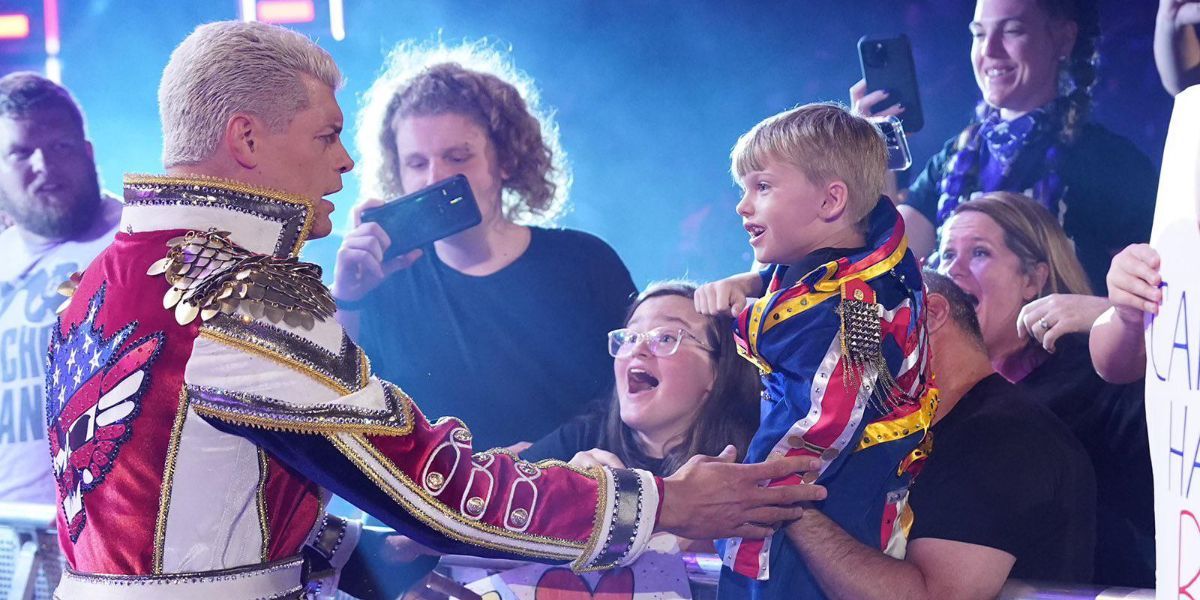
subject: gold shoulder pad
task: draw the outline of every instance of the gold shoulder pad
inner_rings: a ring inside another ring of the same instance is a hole
[[[311,330],[317,319],[324,320],[334,314],[335,304],[328,290],[321,281],[321,269],[316,265],[298,261],[295,257],[282,258],[250,252],[229,240],[229,233],[211,229],[206,232],[191,231],[168,242],[170,249],[166,257],[152,264],[146,273],[151,276],[164,275],[172,286],[163,297],[163,308],[174,309],[177,322],[182,325],[190,324],[198,316],[205,321],[220,313],[231,315],[241,306],[255,318],[264,318],[274,323],[284,322],[289,325]]]
[[[56,290],[58,294],[65,297],[64,301],[56,308],[56,314],[60,314],[64,312],[70,304],[74,294],[77,289],[82,277],[82,272],[73,272],[69,278],[61,283]]]

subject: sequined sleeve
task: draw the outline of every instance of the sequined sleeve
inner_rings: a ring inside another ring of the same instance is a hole
[[[409,536],[440,551],[571,563],[575,570],[601,569],[633,561],[646,545],[656,521],[660,483],[648,473],[636,470],[598,468],[578,470],[556,461],[529,463],[501,450],[475,452],[468,426],[450,417],[430,423],[400,387],[372,376],[367,358],[332,320],[316,322],[311,329],[233,315],[216,315],[201,328],[186,369],[185,386],[190,407],[219,428],[250,438],[278,459]]]

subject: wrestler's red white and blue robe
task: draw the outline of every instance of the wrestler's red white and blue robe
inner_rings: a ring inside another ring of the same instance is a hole
[[[101,594],[119,584],[125,597],[163,596],[164,582],[196,580],[231,598],[296,592],[301,584],[298,556],[307,543],[339,566],[353,547],[354,531],[330,527],[322,509],[330,490],[424,544],[444,552],[568,562],[580,570],[630,563],[643,550],[657,518],[661,483],[642,470],[574,469],[562,463],[528,463],[501,451],[475,452],[467,426],[451,417],[430,423],[399,387],[372,376],[368,360],[336,322],[295,308],[331,302],[319,281],[319,268],[293,260],[307,237],[314,217],[310,203],[296,196],[212,179],[128,176],[122,224],[114,242],[85,270],[52,338],[46,389],[51,452],[59,489],[58,525],[62,549],[74,574],[63,581],[64,595]],[[236,274],[197,270],[198,261],[232,262],[241,255]],[[207,305],[199,299],[208,280],[227,282]],[[165,594],[187,597],[182,587]]]
[[[740,352],[761,370],[765,388],[761,422],[749,448],[745,462],[760,462],[774,455],[809,455],[823,459],[815,482],[827,487],[829,494],[817,507],[859,541],[901,558],[912,517],[907,507],[907,488],[925,453],[923,445],[936,403],[936,391],[931,382],[928,344],[924,323],[924,291],[918,264],[907,248],[904,225],[891,201],[883,197],[867,218],[867,247],[859,249],[824,249],[791,268],[803,274],[791,286],[783,286],[789,267],[773,266],[764,271],[768,291],[741,314],[735,325]],[[722,598],[816,599],[825,597],[783,531],[765,539],[735,539],[723,544],[724,567],[718,592]],[[769,485],[794,485],[802,480],[794,476],[774,481]]]

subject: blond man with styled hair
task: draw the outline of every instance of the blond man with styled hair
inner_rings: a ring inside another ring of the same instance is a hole
[[[46,392],[48,427],[58,498],[57,531],[70,568],[54,595],[60,599],[241,598],[334,597],[341,569],[384,550],[380,536],[322,512],[332,491],[417,541],[441,551],[570,563],[576,569],[602,569],[634,561],[657,529],[697,538],[760,533],[803,512],[793,504],[823,497],[819,486],[777,491],[760,489],[752,482],[811,468],[806,458],[765,466],[733,465],[731,451],[718,458],[698,458],[666,480],[635,469],[576,469],[560,464],[523,462],[509,452],[474,452],[470,429],[452,416],[431,423],[401,388],[372,374],[370,362],[334,319],[335,306],[317,266],[296,259],[304,241],[330,233],[331,195],[354,164],[339,139],[344,118],[333,94],[340,79],[327,53],[299,34],[265,24],[228,22],[202,26],[178,47],[164,73],[161,98],[165,125],[167,176],[127,175],[124,211],[117,240],[66,286],[73,296],[52,332]],[[362,570],[350,570],[342,582],[352,595],[374,595]],[[388,566],[386,592],[397,596],[414,572]]]
[[[707,314],[733,313],[740,353],[761,370],[765,387],[762,417],[745,459],[749,464],[781,457],[807,456],[820,460],[821,468],[802,479],[791,477],[772,480],[771,487],[787,487],[815,481],[830,489],[829,500],[815,507],[860,543],[902,557],[911,515],[907,508],[908,488],[920,459],[937,395],[929,371],[921,272],[907,244],[902,220],[890,200],[880,195],[886,170],[886,149],[881,133],[870,123],[835,104],[804,105],[763,120],[739,139],[732,153],[732,173],[745,193],[737,206],[757,261],[768,266],[760,273],[741,274],[701,287],[696,294],[697,311]],[[825,599],[813,571],[784,536],[733,539],[722,549],[726,566],[717,592],[721,598]],[[747,306],[748,296],[762,296]]]
[[[255,114],[273,131],[282,131],[295,114],[308,107],[310,102],[306,80],[311,79],[335,90],[342,85],[342,73],[327,52],[296,32],[259,23],[217,22],[201,26],[182,44],[175,49],[161,79],[158,96],[164,141],[163,163],[166,168],[199,163],[213,155],[226,131],[226,124],[235,113]]]

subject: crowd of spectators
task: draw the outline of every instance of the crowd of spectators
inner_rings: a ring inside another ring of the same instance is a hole
[[[1161,303],[1159,257],[1148,243],[1158,172],[1147,157],[1090,117],[1100,19],[1094,2],[1084,0],[977,0],[971,58],[981,96],[976,119],[923,166],[897,202],[885,197],[883,141],[864,117],[904,114],[900,105],[873,113],[887,92],[851,87],[852,111],[830,104],[805,105],[766,119],[736,143],[731,171],[745,195],[737,207],[763,270],[704,285],[678,280],[656,282],[639,293],[619,255],[596,235],[553,227],[567,203],[570,175],[554,124],[528,77],[487,46],[403,46],[395,50],[357,115],[363,196],[337,256],[332,288],[340,321],[380,374],[417,398],[430,418],[453,415],[468,423],[479,447],[502,447],[528,461],[556,459],[578,467],[631,467],[669,476],[695,455],[730,455],[751,462],[808,452],[823,466],[801,481],[827,486],[831,496],[765,539],[679,540],[677,549],[725,554],[724,595],[781,593],[741,571],[745,549],[773,565],[772,578],[813,589],[790,598],[993,597],[1007,578],[1154,587],[1154,502],[1144,402],[1143,316]],[[0,211],[9,227],[0,233],[0,338],[43,348],[53,322],[51,300],[60,280],[85,265],[113,236],[120,205],[99,187],[81,110],[65,89],[30,73],[0,78]],[[361,222],[361,211],[459,173],[467,175],[480,207],[482,224],[396,258],[383,258],[392,241],[378,224]],[[1163,84],[1173,94],[1198,81],[1200,3],[1161,0],[1154,49]],[[47,462],[45,433],[0,435],[0,501],[55,501]],[[831,293],[847,303],[866,290],[909,337],[883,330],[879,360],[863,368],[845,343],[847,312],[820,303]],[[13,359],[0,380],[3,401],[33,412],[47,374],[39,361]],[[846,287],[853,266],[882,264],[899,253],[867,288]],[[866,439],[867,426],[895,421],[913,425],[884,444]],[[862,376],[904,393],[861,392]],[[880,512],[904,523],[903,532],[880,529]],[[844,403],[852,415],[831,425],[823,419]],[[843,372],[821,361],[842,352],[847,362]],[[876,500],[866,501],[860,482],[870,480]],[[908,238],[892,238],[897,219]]]

